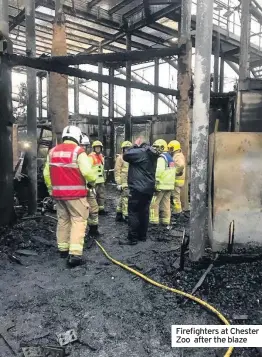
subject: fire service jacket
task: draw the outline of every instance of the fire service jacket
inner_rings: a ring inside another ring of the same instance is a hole
[[[44,170],[44,179],[48,189],[54,198],[62,200],[68,200],[77,199],[82,197],[86,197],[88,192],[86,186],[86,181],[93,183],[96,179],[96,175],[92,168],[92,163],[82,148],[72,141],[67,140],[63,143],[58,145],[52,149],[49,152]]]

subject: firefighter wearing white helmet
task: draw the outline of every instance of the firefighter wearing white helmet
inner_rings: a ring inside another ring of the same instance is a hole
[[[50,194],[56,201],[57,215],[58,220],[57,229],[57,239],[58,249],[62,258],[68,258],[68,262],[69,266],[73,267],[81,264],[85,234],[89,212],[89,206],[87,200],[87,195],[88,191],[86,183],[94,184],[96,179],[96,175],[92,169],[92,163],[81,146],[82,136],[81,130],[75,126],[68,126],[64,128],[62,135],[63,143],[56,146],[49,152],[44,170],[44,179]]]
[[[117,156],[115,164],[114,172],[115,176],[115,180],[117,184],[117,188],[121,193],[118,203],[117,208],[116,221],[120,222],[121,221],[125,221],[126,223],[128,216],[128,197],[129,195],[127,179],[128,179],[128,173],[129,163],[123,160],[123,155],[126,150],[128,150],[128,148],[132,147],[132,143],[129,141],[124,141],[121,146],[122,152],[122,153]]]
[[[106,214],[105,207],[105,183],[104,162],[104,157],[102,152],[103,148],[103,145],[101,141],[97,140],[92,143],[92,146],[93,150],[89,155],[89,156],[92,160],[92,165],[97,175],[95,190],[96,190],[96,197],[99,209],[99,214],[104,215]]]
[[[99,213],[99,209],[96,197],[96,192],[94,187],[90,187],[88,191],[87,200],[89,204],[90,210],[88,221],[89,231],[87,246],[88,246],[88,242],[92,242],[94,237],[96,237],[99,235],[98,226],[99,222],[99,218],[98,213]],[[87,152],[90,142],[89,137],[85,134],[83,134],[83,137],[81,145],[85,150]],[[91,161],[93,163],[92,158]]]
[[[172,211],[175,215],[179,215],[182,211],[181,198],[181,188],[184,186],[185,182],[185,158],[183,152],[182,153],[180,142],[176,140],[172,140],[168,145],[168,148],[170,153],[173,157],[175,163],[176,169],[176,178],[174,190],[172,194]]]

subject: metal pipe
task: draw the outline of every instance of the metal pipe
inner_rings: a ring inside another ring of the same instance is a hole
[[[154,76],[154,85],[158,86],[159,84],[159,59],[155,59]],[[154,115],[158,115],[158,111],[159,97],[158,93],[154,93]]]
[[[103,141],[103,106],[102,102],[103,96],[103,86],[102,82],[98,82],[98,138],[102,143]],[[98,74],[102,75],[103,73],[103,65],[100,61],[100,63],[98,63]],[[100,43],[99,49],[99,53],[103,54],[103,50],[101,45]]]
[[[43,78],[42,76],[38,76],[38,104],[39,114],[38,116],[41,121],[43,114],[43,87],[42,89],[43,82]]]
[[[28,153],[28,170],[29,186],[28,209],[28,214],[32,215],[36,213],[37,209],[37,117],[36,110],[37,106],[36,89],[36,71],[31,68],[27,68],[27,90],[28,94],[27,111],[27,131],[28,139],[30,146]],[[26,33],[26,51],[28,57],[36,57],[36,48],[35,25],[35,0],[25,0],[25,11]]]
[[[225,61],[222,55],[220,61],[220,76],[219,87],[219,91],[221,94],[224,90],[224,67]]]
[[[210,89],[210,75],[211,63],[212,41],[213,19],[213,6],[214,0],[198,0],[197,4],[195,58],[194,93],[193,120],[192,132],[191,183],[190,199],[191,204],[190,241],[189,245],[190,257],[191,261],[197,261],[203,256],[205,247],[206,235],[207,201],[207,171],[208,149],[209,119]]]
[[[127,82],[126,93],[126,108],[125,127],[125,140],[132,140],[132,132],[131,113],[131,67],[131,62],[127,60],[126,65],[126,78]],[[126,37],[126,50],[129,51],[131,50],[131,34],[127,32]]]
[[[74,78],[74,112],[75,114],[79,114],[79,78],[75,77]],[[79,68],[79,66],[76,67]]]
[[[50,95],[50,75],[51,74],[47,73],[46,80],[46,98],[47,114],[47,118],[51,117],[50,116],[50,103],[49,99]]]
[[[218,93],[219,87],[219,66],[220,48],[220,33],[218,32],[217,31],[216,38],[214,58],[214,92],[217,93]]]

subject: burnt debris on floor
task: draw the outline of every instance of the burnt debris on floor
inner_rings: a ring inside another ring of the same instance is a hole
[[[171,348],[171,324],[221,324],[215,317],[196,304],[181,297],[152,286],[108,261],[96,245],[89,250],[85,250],[85,265],[71,270],[67,269],[64,261],[57,252],[55,235],[56,221],[44,216],[36,220],[19,220],[13,228],[2,228],[0,238],[0,267],[1,271],[0,292],[1,326],[0,357],[23,356],[22,350],[31,347],[43,351],[52,346],[51,350],[53,354],[75,357],[97,356],[170,357],[206,357],[223,356],[226,349],[188,349],[180,350]],[[125,239],[127,232],[127,223],[115,223],[115,208],[118,195],[114,187],[109,186],[107,200],[108,215],[100,218],[100,230],[102,234],[99,241],[112,256],[157,281],[187,292],[191,292],[212,262],[211,255],[201,264],[190,264],[186,250],[184,271],[180,269],[180,257],[181,233],[185,228],[185,236],[188,237],[189,219],[186,214],[171,231],[164,231],[159,228],[150,228],[149,239],[135,246],[120,246],[119,241]],[[262,277],[261,260],[239,263],[215,262],[196,289],[195,294],[218,309],[234,324],[262,324],[262,306],[261,295]],[[75,341],[65,345],[62,352],[57,336],[70,330],[74,330],[77,337]],[[256,357],[260,352],[254,349],[235,349],[233,356]]]

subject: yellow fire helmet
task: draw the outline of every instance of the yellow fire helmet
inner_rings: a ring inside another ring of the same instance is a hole
[[[180,150],[181,150],[181,146],[179,141],[175,140],[171,141],[168,145],[168,150],[172,152],[174,152]]]
[[[127,148],[132,146],[132,143],[129,141],[124,141],[121,146],[122,149]]]
[[[160,139],[156,140],[153,144],[153,148],[154,147],[163,152],[167,152],[168,150],[167,142],[166,141],[162,139]]]
[[[95,140],[92,144],[92,148],[97,147],[98,146],[103,147],[103,145],[101,141],[96,140],[96,142]]]

